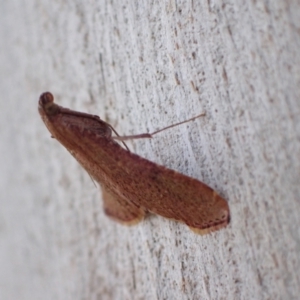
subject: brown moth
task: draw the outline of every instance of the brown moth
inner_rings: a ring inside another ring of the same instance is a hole
[[[179,221],[184,223],[197,233],[204,234],[217,230],[227,225],[230,218],[229,207],[226,201],[215,191],[203,183],[199,181],[149,161],[121,147],[112,136],[113,128],[97,116],[70,110],[54,103],[54,99],[52,93],[46,92],[40,96],[38,109],[42,119],[53,137],[59,141],[75,158],[90,175],[101,186],[105,213],[110,217],[122,223],[129,224],[135,224],[143,219],[147,212],[155,213],[164,217]],[[150,133],[131,137],[151,137]]]

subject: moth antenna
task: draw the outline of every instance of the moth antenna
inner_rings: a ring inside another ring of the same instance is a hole
[[[152,136],[158,133],[171,128],[184,124],[185,123],[189,123],[187,122],[193,121],[198,118],[204,116],[205,116],[205,112],[204,112],[200,114],[187,120],[176,123],[163,128],[153,132],[150,135]]]
[[[183,124],[194,120],[202,116],[205,116],[205,112],[187,120],[176,123],[163,128],[158,130],[151,133],[145,133],[134,135],[123,136],[119,136],[113,128],[108,124],[111,128],[117,135],[118,136],[114,137],[112,138],[121,141],[136,139],[148,138],[152,138],[153,136],[154,135],[165,130],[178,126]],[[127,146],[126,148],[128,149]]]

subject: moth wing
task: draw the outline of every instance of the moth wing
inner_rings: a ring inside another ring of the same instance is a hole
[[[129,153],[126,160],[122,162],[122,168],[127,174],[131,174],[130,179],[131,184],[136,189],[128,189],[129,184],[125,182],[121,185],[127,193],[126,197],[134,203],[141,206],[147,211],[160,215],[164,217],[182,222],[189,226],[195,232],[199,234],[206,234],[227,226],[230,220],[230,213],[227,201],[211,188],[205,184],[196,179],[192,178],[146,160],[133,154]]]
[[[128,225],[134,225],[141,221],[145,217],[146,211],[140,207],[116,194],[116,193],[107,187],[103,185],[101,185],[103,201],[103,206],[105,214],[115,220],[121,223]]]
[[[171,170],[159,168],[161,173],[157,178],[156,185],[156,189],[170,187],[163,200],[163,209],[154,203],[149,208],[145,202],[144,208],[150,211],[163,216],[183,222],[189,226],[192,231],[201,235],[207,234],[225,227],[229,222],[230,218],[229,207],[227,201],[221,197],[218,193],[205,184],[197,180]]]

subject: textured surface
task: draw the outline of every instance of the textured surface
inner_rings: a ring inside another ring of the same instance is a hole
[[[198,5],[197,1],[141,2],[76,1],[27,1],[25,6],[14,0],[0,3],[1,92],[0,109],[1,166],[0,189],[0,299],[297,299],[300,292],[300,204],[300,36],[300,10],[298,1],[250,2],[242,6],[234,2],[209,1]],[[99,115],[124,135],[155,130],[206,111],[206,117],[164,132],[149,140],[134,141],[129,146],[139,155],[203,181],[218,191],[230,203],[232,221],[228,228],[204,237],[196,235],[185,226],[153,215],[137,226],[128,228],[111,221],[104,215],[98,189],[78,164],[55,140],[51,139],[37,112],[38,95],[47,90],[53,92],[59,105]]]

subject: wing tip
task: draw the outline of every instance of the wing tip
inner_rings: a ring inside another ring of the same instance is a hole
[[[226,227],[230,222],[231,217],[230,216],[229,210],[224,210],[221,218],[214,222],[212,221],[209,222],[204,224],[202,228],[199,226],[200,227],[195,227],[189,226],[190,229],[194,232],[201,235],[205,235],[219,230]]]

